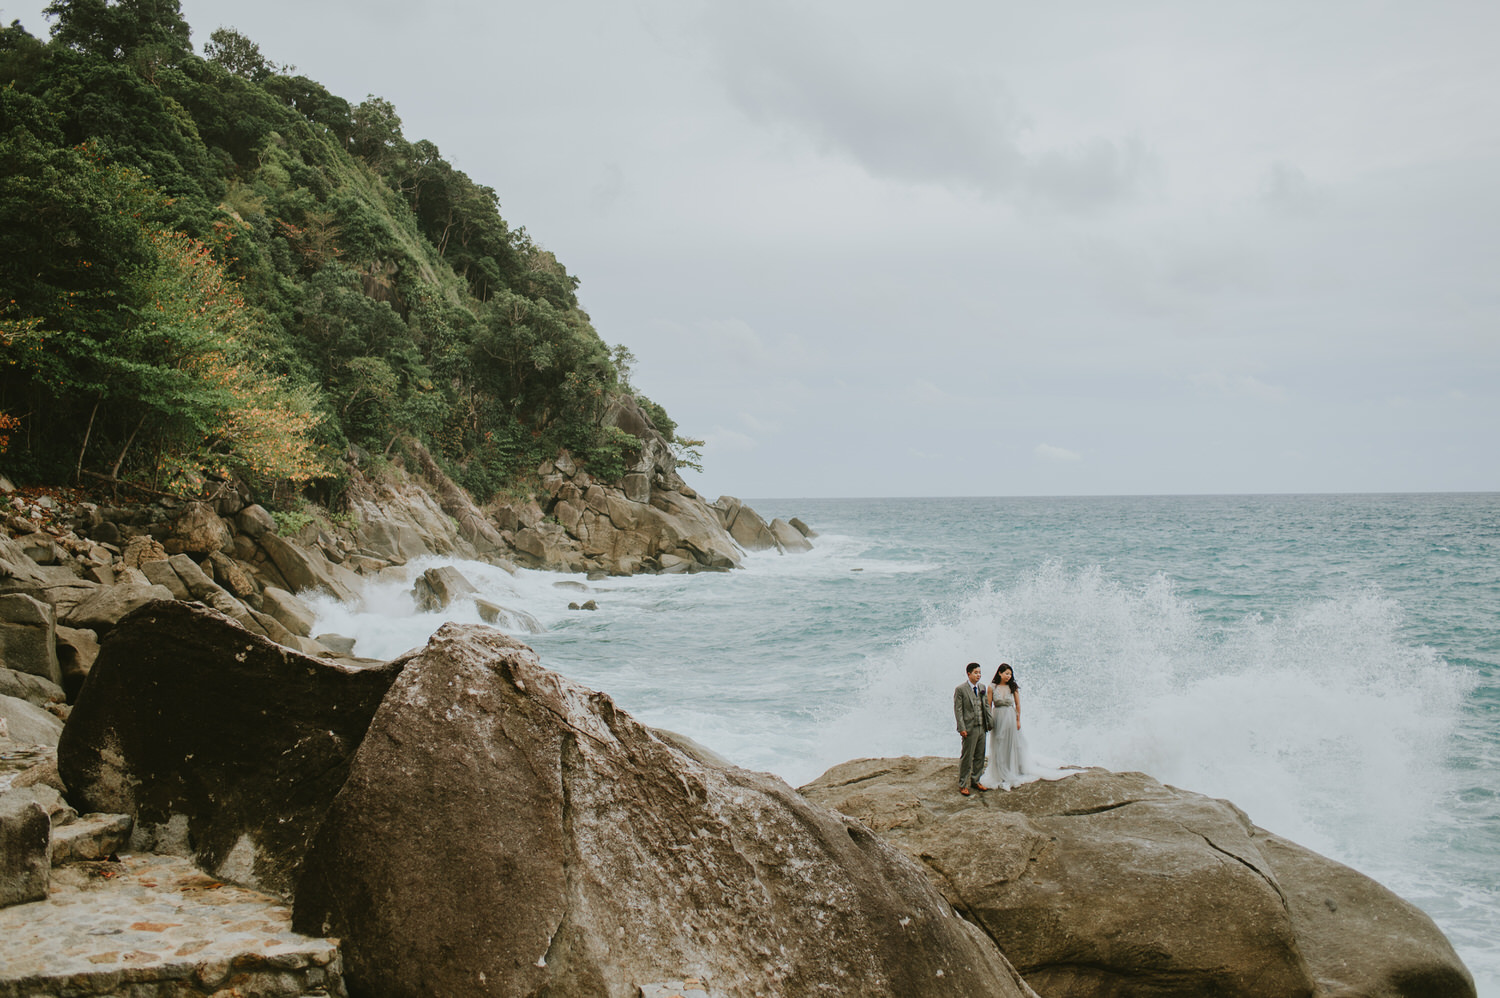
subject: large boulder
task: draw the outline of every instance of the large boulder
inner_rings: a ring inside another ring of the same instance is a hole
[[[535,616],[526,611],[510,608],[475,595],[473,601],[481,619],[485,622],[508,631],[520,631],[528,633],[544,633],[546,629]]]
[[[583,557],[578,548],[560,524],[548,522],[544,522],[522,529],[515,534],[513,542],[519,561],[531,567],[555,570],[576,571],[582,567]]]
[[[4,532],[0,530],[0,581],[8,585],[30,585],[43,584],[45,580],[37,565],[26,555],[24,548]]]
[[[135,845],[189,857],[218,877],[281,894],[289,893],[312,835],[343,780],[350,757],[400,664],[363,669],[305,656],[250,633],[217,613],[180,602],[157,602],[124,619],[106,639],[58,746],[58,769],[79,811],[127,814],[136,818]]]
[[[807,537],[788,522],[780,518],[776,518],[770,522],[769,529],[779,548],[785,553],[799,553],[811,550],[812,546]]]
[[[802,790],[809,798],[855,817],[926,865],[933,880],[959,911],[986,931],[1039,994],[1084,998],[1126,995],[1280,998],[1297,995],[1474,995],[1473,983],[1448,942],[1427,916],[1364,876],[1259,829],[1230,803],[1165,786],[1143,774],[1085,771],[1056,782],[1037,782],[968,799],[953,793],[956,765],[951,759],[909,758],[853,761],[836,767]]]
[[[123,583],[112,586],[99,587],[65,613],[60,615],[60,622],[69,627],[87,629],[101,635],[110,630],[128,614],[154,601],[175,599],[174,594],[168,588],[158,585],[144,585],[137,583]]]
[[[453,566],[443,566],[426,569],[414,584],[413,596],[419,610],[426,612],[444,610],[458,598],[477,593],[478,589]]]
[[[40,677],[61,686],[62,678],[56,651],[56,615],[53,607],[29,595],[14,593],[0,596],[0,666]]]
[[[63,722],[42,707],[21,698],[0,694],[0,737],[9,737],[12,741],[26,745],[57,746],[64,727]]]
[[[203,564],[205,571],[212,570],[214,581],[240,600],[255,594],[256,589],[249,575],[231,558],[222,552],[217,551],[210,554]]]
[[[1283,893],[1300,948],[1324,995],[1334,998],[1364,998],[1368,996],[1441,996],[1457,998],[1476,994],[1473,979],[1448,942],[1424,912],[1361,873],[1257,827],[1254,839],[1271,875]]]
[[[189,503],[173,525],[172,532],[173,547],[180,552],[186,552],[202,557],[228,546],[232,538],[231,532],[213,507],[205,503]]]
[[[317,549],[304,549],[271,532],[263,532],[256,541],[294,592],[323,591],[344,602],[355,602],[361,583],[358,576],[343,567],[330,562]]]
[[[76,698],[98,654],[98,641],[96,633],[92,630],[59,626],[56,631],[56,647],[59,665],[62,676],[62,686],[70,700]]]
[[[317,617],[306,603],[291,593],[275,587],[267,586],[262,593],[264,612],[279,621],[287,630],[296,635],[304,637],[310,636]]]
[[[684,969],[709,980],[713,995],[1026,995],[1001,953],[939,898],[918,867],[857,823],[810,804],[772,776],[703,764],[668,744],[597,694],[541,667],[532,651],[496,630],[447,624],[411,660],[381,706],[310,852],[295,902],[294,928],[341,938],[352,993],[388,996],[638,995],[640,984],[682,979]]]
[[[32,674],[14,671],[8,668],[0,668],[0,694],[25,701],[35,706],[42,707],[49,703],[59,703],[65,701],[65,693],[63,688],[43,678]]]
[[[752,551],[778,548],[778,543],[765,520],[753,509],[734,497],[721,496],[715,505],[719,508],[719,517],[732,538],[747,550]]]
[[[167,589],[176,600],[187,600],[193,598],[184,582],[167,559],[161,559],[142,563],[139,568],[149,581],[153,584]]]
[[[0,907],[45,900],[50,882],[51,856],[51,820],[45,808],[25,795],[0,793]]]
[[[670,529],[658,528],[659,542],[657,551],[690,550],[698,563],[711,568],[739,567],[742,552],[737,548],[733,539],[721,526],[713,509],[701,500],[676,491],[659,490],[653,495],[651,508],[664,517]]]

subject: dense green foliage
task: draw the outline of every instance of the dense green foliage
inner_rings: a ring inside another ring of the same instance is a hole
[[[373,95],[356,106],[262,55],[257,45],[231,29],[215,30],[199,58],[175,0],[53,0],[51,41],[34,38],[17,24],[0,29],[0,430],[10,434],[5,466],[24,477],[61,482],[84,473],[125,476],[160,488],[193,489],[203,474],[241,474],[263,489],[329,478],[349,444],[380,454],[407,435],[426,441],[461,482],[483,498],[565,446],[603,478],[619,474],[632,439],[599,424],[610,395],[629,390],[621,368],[577,302],[577,278],[499,214],[498,196],[446,162],[433,142],[406,140],[395,107]],[[646,404],[671,440],[674,426],[658,405]]]

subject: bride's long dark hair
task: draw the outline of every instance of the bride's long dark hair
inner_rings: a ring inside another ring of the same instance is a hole
[[[1006,663],[1002,663],[998,668],[991,681],[991,685],[1000,685],[1001,679],[1001,675],[1007,670],[1011,671],[1011,680],[1006,684],[1013,693],[1018,692],[1019,687],[1016,681],[1014,669]]]

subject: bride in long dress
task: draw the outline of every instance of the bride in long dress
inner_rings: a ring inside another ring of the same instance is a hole
[[[1001,663],[989,685],[987,700],[993,711],[993,727],[991,733],[989,774],[985,777],[991,785],[1008,790],[1022,781],[1031,767],[1024,738],[1021,731],[1019,686],[1010,665]]]

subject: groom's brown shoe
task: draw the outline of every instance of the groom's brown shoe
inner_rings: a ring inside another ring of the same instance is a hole
[[[974,784],[974,789],[982,792],[986,792],[989,788],[981,784]]]
[[[965,796],[970,796],[971,792],[968,787],[964,787],[959,789],[959,793]]]

